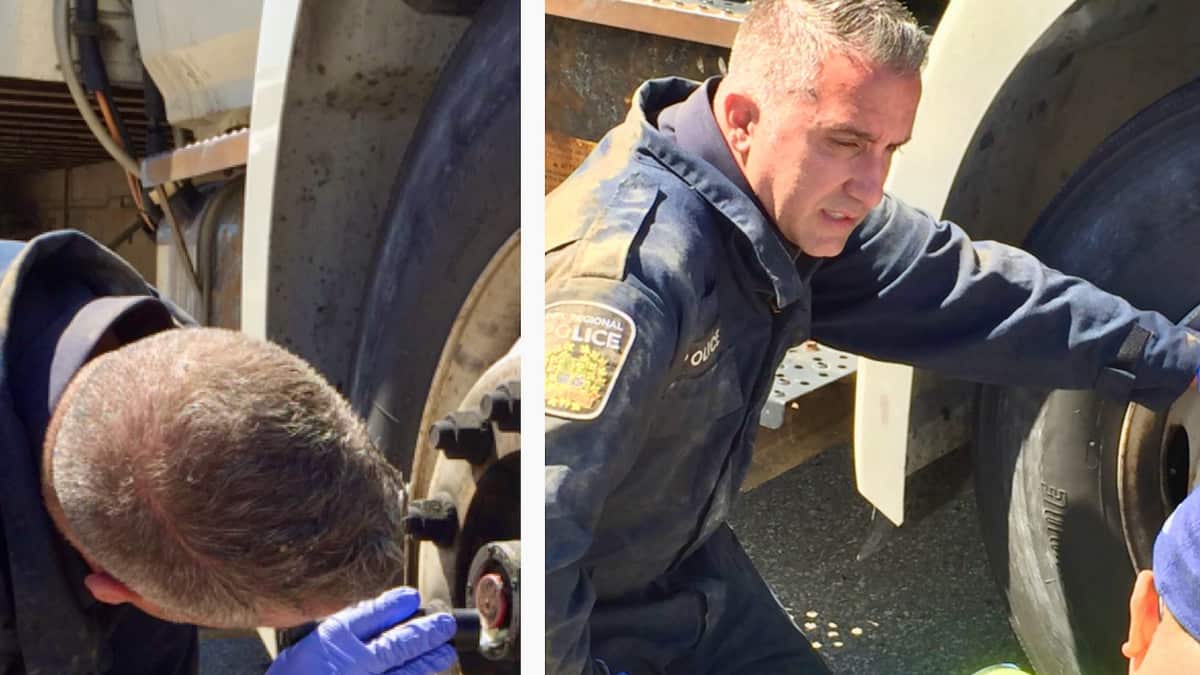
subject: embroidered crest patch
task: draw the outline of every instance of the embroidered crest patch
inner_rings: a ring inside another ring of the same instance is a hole
[[[547,305],[545,317],[545,405],[547,414],[569,419],[588,420],[599,416],[606,404],[619,373],[626,360],[636,332],[635,324],[627,314],[607,305],[584,301],[564,301]]]

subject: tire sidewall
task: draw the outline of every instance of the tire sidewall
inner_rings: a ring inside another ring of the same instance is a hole
[[[360,330],[350,391],[351,404],[368,422],[373,440],[387,453],[389,460],[407,474],[412,468],[417,439],[425,435],[419,424],[447,337],[476,280],[519,226],[520,97],[519,92],[519,6],[509,0],[491,0],[483,5],[446,67],[423,116],[385,216],[387,230],[375,262]],[[480,373],[489,364],[478,364]]]
[[[1135,574],[1124,538],[1117,485],[1121,435],[1128,402],[1103,400],[1093,391],[1052,391],[992,386],[982,387],[974,453],[982,532],[994,573],[1008,601],[1014,628],[1039,674],[1098,675],[1127,672],[1119,647],[1127,636],[1128,600]],[[1143,309],[1159,311],[1174,321],[1180,321],[1200,299],[1200,269],[1194,258],[1200,247],[1200,201],[1193,198],[1200,162],[1191,139],[1200,138],[1200,83],[1198,79],[1171,93],[1134,117],[1102,144],[1067,183],[1036,223],[1024,246],[1051,267],[1085,279]],[[1137,457],[1142,469],[1159,470],[1157,458]],[[1142,523],[1155,530],[1160,523]]]
[[[1135,578],[1121,534],[1115,474],[1123,406],[1101,399],[1090,392],[985,387],[981,395],[979,439],[975,444],[975,480],[985,544],[998,581],[1007,598],[1015,632],[1040,675],[1065,675],[1123,673],[1126,668],[1119,649],[1125,637],[1128,594]]]

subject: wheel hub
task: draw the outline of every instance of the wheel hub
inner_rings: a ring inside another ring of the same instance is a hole
[[[478,651],[487,661],[459,656],[465,673],[514,673],[519,641],[519,590],[520,542],[519,465],[520,359],[517,345],[483,373],[463,398],[460,408],[431,425],[429,436],[432,464],[427,484],[414,486],[414,500],[408,510],[409,555],[417,558],[416,584],[426,605],[479,608],[481,628]]]
[[[1122,429],[1118,454],[1118,489],[1122,526],[1130,559],[1136,569],[1149,569],[1152,561],[1153,544],[1162,523],[1170,513],[1197,485],[1200,475],[1200,396],[1195,386],[1190,386],[1165,413],[1158,413],[1137,404],[1130,404],[1127,409]],[[1194,327],[1200,320],[1200,306],[1190,311],[1181,323]]]

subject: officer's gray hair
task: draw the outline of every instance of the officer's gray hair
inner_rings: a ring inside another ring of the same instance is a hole
[[[372,445],[362,424],[342,397],[307,364],[281,348],[232,331],[198,328],[165,331],[95,358],[81,371],[51,425],[57,430],[47,465],[53,476],[43,483],[53,510],[56,500],[74,544],[113,577],[176,617],[203,625],[255,626],[264,611],[339,607],[374,595],[395,583],[402,568],[402,484],[399,474]]]
[[[764,101],[780,101],[803,94],[814,95],[811,85],[827,55],[838,53],[905,74],[919,72],[925,62],[930,38],[909,11],[896,0],[756,0],[738,32],[732,49],[727,80],[751,91]]]

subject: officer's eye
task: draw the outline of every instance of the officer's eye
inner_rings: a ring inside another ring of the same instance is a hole
[[[834,138],[832,141],[833,146],[840,151],[860,151],[862,148],[862,143],[858,140]]]

